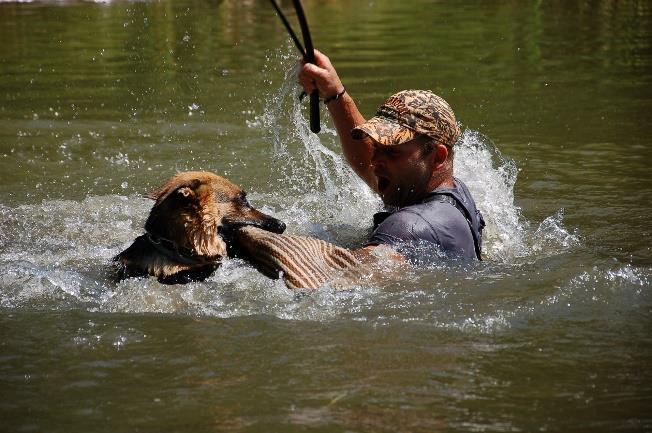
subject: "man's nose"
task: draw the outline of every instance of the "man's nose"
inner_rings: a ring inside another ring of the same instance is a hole
[[[384,161],[383,155],[381,151],[380,151],[376,148],[374,148],[371,158],[371,165],[376,167],[382,164]]]

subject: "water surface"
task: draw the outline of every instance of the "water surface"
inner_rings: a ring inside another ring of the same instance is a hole
[[[649,215],[652,210],[652,177],[649,173],[652,96],[652,6],[648,1],[484,2],[304,1],[316,46],[329,55],[364,114],[369,117],[386,96],[404,88],[430,88],[450,101],[465,132],[456,154],[456,175],[468,183],[487,221],[485,262],[472,265],[439,261],[342,291],[327,287],[299,296],[238,260],[229,260],[207,282],[165,287],[148,278],[112,284],[106,274],[107,263],[140,233],[151,203],[141,196],[180,170],[211,170],[244,186],[254,205],[286,221],[291,233],[312,235],[344,246],[360,246],[370,231],[370,215],[380,207],[379,201],[349,170],[340,155],[337,138],[323,111],[324,133],[310,134],[293,71],[298,56],[267,1],[157,2],[0,2],[0,402],[1,431],[652,431],[651,251]]]

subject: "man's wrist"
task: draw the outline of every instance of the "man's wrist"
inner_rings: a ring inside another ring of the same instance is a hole
[[[342,90],[324,99],[324,104],[327,105],[332,102],[337,101],[346,93],[346,88],[342,85]]]

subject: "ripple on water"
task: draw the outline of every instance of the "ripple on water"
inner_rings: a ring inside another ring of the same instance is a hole
[[[594,266],[589,270],[581,272],[559,286],[555,292],[541,300],[540,305],[536,311],[541,315],[552,317],[563,317],[578,320],[584,320],[590,318],[601,320],[612,319],[620,315],[615,313],[631,312],[650,302],[650,295],[648,290],[652,274],[649,269],[614,263],[606,263],[602,266]]]

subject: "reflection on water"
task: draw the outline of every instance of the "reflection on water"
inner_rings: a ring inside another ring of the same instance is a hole
[[[287,222],[289,232],[310,235],[349,247],[365,241],[380,202],[343,162],[332,126],[326,121],[319,137],[310,133],[293,74],[297,56],[276,16],[259,1],[183,1],[0,3],[0,283],[0,390],[0,418],[10,431],[131,431],[135,430],[276,431],[307,429],[362,431],[646,431],[652,429],[647,402],[652,386],[650,325],[650,228],[652,179],[649,175],[652,7],[639,1],[458,3],[378,0],[304,1],[318,47],[330,55],[350,92],[368,117],[386,96],[404,88],[430,88],[450,101],[465,128],[454,170],[469,186],[486,220],[484,263],[437,262],[380,274],[347,291],[325,286],[313,293],[291,293],[280,281],[267,279],[241,260],[227,260],[206,282],[166,287],[149,278],[110,283],[107,275],[110,259],[139,236],[151,202],[141,196],[179,170],[212,170],[245,187],[254,206]]]

